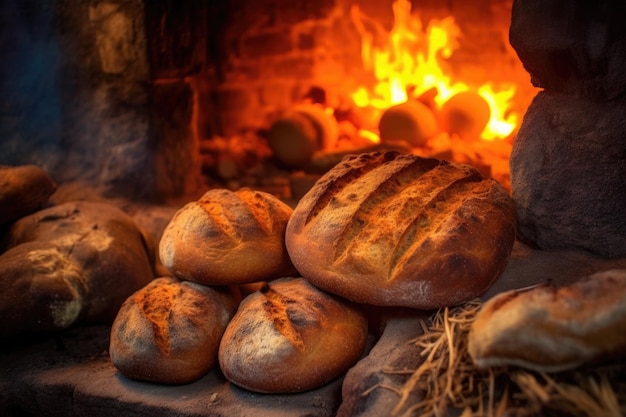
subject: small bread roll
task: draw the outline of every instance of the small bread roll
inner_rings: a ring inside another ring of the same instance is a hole
[[[500,275],[508,261],[515,240],[516,216],[512,200],[505,189],[494,180],[484,178],[471,166],[391,152],[375,152],[348,156],[324,175],[298,203],[287,226],[286,243],[291,259],[300,273],[315,286],[356,302],[382,306],[400,306],[421,309],[433,309],[462,303],[478,296],[487,290]]]
[[[472,91],[464,91],[453,96],[443,104],[440,114],[441,121],[443,129],[449,133],[454,133],[465,139],[480,139],[480,136],[489,121],[491,114],[491,110],[486,100],[476,92]]]
[[[209,285],[236,285],[269,280],[296,273],[286,250],[284,236],[287,222],[293,211],[288,205],[269,193],[242,188],[236,191],[224,189],[214,189],[207,192],[197,201],[189,203],[180,209],[165,228],[160,241],[159,252],[162,264],[176,277]]]
[[[232,295],[197,283],[181,281],[172,277],[162,277],[154,280],[127,299],[122,306],[111,328],[110,347],[109,351],[112,363],[121,373],[129,378],[167,384],[186,384],[198,379],[204,375],[214,366],[221,337],[236,308],[236,301]]]
[[[318,132],[313,121],[305,115],[297,112],[293,112],[283,116],[272,123],[268,133],[268,142],[274,156],[281,162],[291,167],[301,167],[308,163],[316,151],[320,150],[320,145],[318,137]]]
[[[382,115],[379,122],[380,139],[384,143],[406,142],[413,146],[424,146],[428,140],[440,131],[434,114],[431,109],[421,102],[413,100],[398,104],[387,109]]]
[[[626,270],[609,270],[583,278],[568,286],[560,288],[544,285],[525,291],[514,290],[499,294],[485,303],[472,325],[468,342],[469,353],[478,367],[514,365],[539,371],[560,371],[574,368],[583,364],[613,357],[623,357],[626,351]]]
[[[302,278],[283,278],[272,282],[243,300],[236,314],[227,327],[219,347],[219,361],[223,374],[233,383],[251,391],[267,393],[287,393],[300,392],[318,387],[340,376],[360,358],[365,349],[367,337],[367,321],[361,313],[345,301],[317,289]]]
[[[338,140],[339,130],[337,122],[333,115],[326,112],[322,106],[315,104],[303,104],[294,107],[272,123],[268,133],[268,142],[274,156],[281,162],[291,167],[301,168],[309,162],[316,152],[322,149],[332,149]]]

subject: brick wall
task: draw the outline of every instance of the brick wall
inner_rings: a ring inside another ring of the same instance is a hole
[[[278,112],[290,106],[313,85],[321,86],[341,94],[349,94],[363,77],[360,56],[360,37],[350,18],[350,7],[356,3],[363,13],[378,20],[383,28],[389,31],[393,21],[392,0],[327,0],[314,3],[302,1],[285,1],[259,2],[236,0],[224,14],[225,18],[214,42],[219,44],[217,68],[221,78],[216,86],[216,100],[219,115],[215,123],[224,135],[236,134],[242,129],[266,126]],[[427,0],[419,2],[419,10],[414,6],[425,26],[430,19],[454,16],[464,35],[460,42],[461,46],[452,57],[451,62],[458,77],[469,82],[481,83],[487,80],[502,82],[516,80],[530,85],[528,76],[508,43],[511,0],[450,0],[446,2]]]
[[[393,23],[392,0],[265,0],[185,0],[114,0],[102,1],[74,0],[31,2],[7,0],[0,7],[0,57],[5,63],[0,81],[0,164],[36,163],[48,169],[58,181],[81,179],[129,194],[187,195],[204,186],[202,176],[203,162],[200,149],[215,136],[228,136],[268,126],[278,113],[288,108],[313,86],[320,86],[339,95],[351,93],[366,77],[360,61],[361,39],[349,14],[354,3],[387,32]],[[465,78],[488,78],[498,81],[521,76],[522,83],[530,80],[508,43],[511,0],[419,0],[419,12],[423,22],[453,14],[465,35],[452,59],[455,70]]]

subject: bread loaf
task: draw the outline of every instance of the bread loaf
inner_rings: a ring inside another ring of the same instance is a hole
[[[415,147],[425,146],[428,140],[440,131],[434,114],[431,109],[420,101],[411,100],[393,106],[384,111],[380,118],[379,123],[380,138],[383,143],[390,143],[405,142]]]
[[[299,392],[315,388],[335,379],[356,363],[364,351],[367,338],[367,322],[363,315],[347,302],[317,289],[302,278],[283,278],[271,282],[263,288],[245,298],[224,333],[219,350],[219,362],[223,373],[234,384],[252,391],[268,393],[280,393]]]
[[[221,336],[237,306],[235,300],[231,295],[197,283],[181,281],[172,277],[161,277],[139,290],[125,301],[112,325],[109,351],[112,363],[124,376],[134,379],[169,384],[182,384],[194,381],[206,374],[215,365]]]
[[[56,184],[49,176],[45,170],[40,167],[33,165],[10,166],[0,165],[0,225],[4,225],[34,212],[42,207],[57,188]]]
[[[84,276],[84,271],[63,252],[47,242],[34,241],[21,244],[8,250],[0,255],[0,313],[4,324],[0,328],[0,337],[3,345],[14,342],[19,343],[18,336],[35,334],[39,335],[64,330],[77,322],[88,305],[88,291]]]
[[[159,248],[161,262],[173,275],[179,278],[209,285],[234,285],[269,280],[292,274],[295,270],[286,251],[284,236],[287,222],[292,212],[292,208],[271,194],[245,188],[235,191],[224,189],[214,189],[207,192],[198,200],[187,204],[176,213],[165,229],[161,237]]]
[[[357,302],[383,306],[402,306],[421,309],[429,309],[458,304],[476,297],[486,291],[502,272],[508,260],[515,238],[516,218],[512,200],[505,189],[494,180],[484,179],[476,169],[470,166],[391,152],[384,153],[375,152],[348,156],[321,178],[296,206],[286,229],[286,243],[291,259],[300,273],[317,287]]]
[[[623,357],[626,351],[626,270],[610,270],[585,277],[568,286],[557,288],[547,284],[525,291],[513,290],[499,294],[485,303],[472,325],[468,342],[468,350],[475,363],[480,367],[515,365],[539,371],[560,371],[577,367],[583,364],[613,357]]]
[[[333,149],[338,139],[338,128],[336,119],[325,111],[322,106],[315,104],[302,104],[296,106],[273,122],[268,132],[268,142],[274,157],[279,161],[290,167],[301,168],[309,162],[314,155],[321,149]]]
[[[155,277],[143,234],[130,216],[111,204],[82,201],[61,204],[37,211],[12,223],[6,234],[7,251],[0,255],[0,314],[6,323],[0,327],[0,339],[9,340],[20,334],[38,334],[63,330],[77,323],[112,323],[121,305],[128,296],[144,286]]]

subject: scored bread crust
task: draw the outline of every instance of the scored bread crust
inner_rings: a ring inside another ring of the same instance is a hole
[[[219,350],[219,361],[222,372],[232,383],[251,391],[267,393],[287,393],[300,392],[318,387],[338,377],[352,366],[361,356],[366,346],[368,326],[365,316],[348,302],[316,288],[303,278],[280,278],[270,282],[260,290],[247,296],[241,303],[239,308],[223,335]]]
[[[267,280],[289,275],[295,272],[285,247],[284,236],[287,222],[292,212],[292,208],[271,194],[246,188],[235,191],[224,189],[211,189],[198,200],[187,204],[176,213],[165,229],[160,240],[159,253],[162,264],[174,275],[181,279],[193,281],[208,285],[235,285]]]
[[[472,166],[393,152],[375,152],[357,155],[349,155],[324,175],[298,203],[287,226],[286,245],[292,261],[300,273],[316,286],[356,302],[385,306],[402,306],[423,309],[429,309],[458,304],[476,297],[488,289],[506,266],[515,239],[516,217],[513,203],[507,191],[496,180],[486,179]]]
[[[191,282],[181,281],[173,277],[162,277],[154,280],[128,298],[121,307],[111,329],[109,353],[113,364],[123,375],[133,379],[169,384],[182,384],[191,382],[203,376],[213,367],[217,360],[217,353],[221,337],[237,306],[236,299],[232,294]]]
[[[556,372],[574,368],[586,363],[623,356],[626,350],[626,270],[608,270],[581,278],[569,285],[560,288],[546,284],[527,290],[511,290],[495,296],[484,304],[472,325],[468,339],[468,351],[475,364],[480,367],[515,365],[542,372]]]

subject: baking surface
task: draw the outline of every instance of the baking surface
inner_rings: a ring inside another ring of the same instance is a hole
[[[249,416],[253,417],[278,416],[335,416],[340,409],[342,416],[380,416],[382,412],[389,412],[389,405],[398,399],[393,391],[381,390],[377,395],[361,396],[363,391],[389,377],[384,375],[383,369],[402,360],[411,361],[418,357],[414,347],[406,342],[419,332],[417,321],[425,312],[416,311],[410,314],[404,313],[387,319],[385,331],[367,356],[353,368],[348,378],[338,380],[312,391],[299,394],[279,395],[257,394],[240,389],[226,381],[219,371],[215,370],[194,383],[180,386],[169,386],[130,380],[119,374],[110,362],[108,355],[109,326],[90,326],[71,329],[57,337],[34,341],[4,350],[0,358],[0,415],[11,417],[20,415],[73,416],[87,416],[92,417],[117,415],[132,416]],[[506,270],[485,296],[489,297],[507,289],[522,288],[544,281],[551,281],[559,285],[566,284],[591,273],[615,268],[626,269],[626,260],[607,260],[577,251],[546,252],[533,250],[517,242]]]

